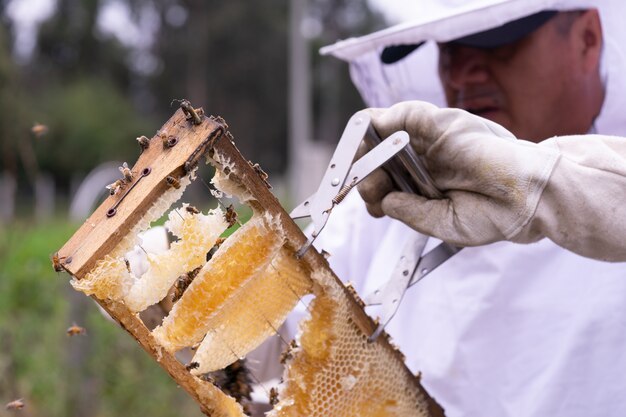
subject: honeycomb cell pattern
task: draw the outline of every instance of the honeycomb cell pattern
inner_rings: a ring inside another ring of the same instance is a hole
[[[164,320],[162,324],[152,332],[156,339],[167,351],[173,352],[201,341],[210,328],[210,320],[240,288],[265,270],[284,242],[284,235],[270,215],[256,215],[231,235],[215,254],[210,261],[206,263]]]
[[[110,254],[112,257],[120,257],[133,248],[137,242],[139,233],[149,228],[150,224],[162,217],[173,204],[180,200],[185,190],[191,182],[196,176],[196,168],[187,175],[180,179],[180,188],[170,188],[159,198],[151,206],[140,220],[125,236],[122,240]]]
[[[244,203],[255,199],[250,192],[240,185],[230,179],[230,175],[235,168],[233,163],[227,158],[217,152],[215,152],[213,156],[213,162],[217,167],[215,174],[211,180],[211,182],[215,188],[220,192],[218,193],[229,197],[236,196],[239,201]]]
[[[310,305],[310,318],[302,324],[300,347],[295,350],[286,370],[285,381],[279,395],[280,400],[267,417],[321,416],[346,417],[358,416],[363,417],[416,416],[425,417],[429,415],[426,399],[414,383],[413,377],[405,371],[403,364],[392,352],[378,341],[369,344],[367,337],[355,323],[346,294],[341,291],[319,292]]]
[[[223,368],[246,355],[274,333],[284,321],[289,313],[303,296],[311,292],[312,283],[309,273],[295,257],[295,253],[283,247],[263,272],[259,274],[240,287],[207,322],[210,329],[198,349],[192,361],[200,365],[192,373],[201,374]]]
[[[148,228],[151,223],[162,217],[165,212],[177,201],[181,198],[184,191],[195,177],[195,170],[180,180],[180,188],[170,188],[159,197],[150,207],[138,222],[129,231],[109,254],[97,262],[93,269],[80,280],[73,277],[70,283],[76,290],[81,291],[88,295],[93,295],[100,299],[109,299],[117,301],[121,301],[133,285],[134,279],[128,270],[123,256],[134,247],[137,242],[137,235]]]
[[[100,299],[104,299],[121,300],[128,292],[133,283],[133,279],[122,257],[114,257],[107,254],[104,258],[97,262],[95,266],[82,280],[72,279],[70,283],[76,290],[84,292],[87,295],[93,295]]]
[[[204,264],[206,260],[206,254],[214,245],[216,241],[228,226],[221,209],[217,208],[212,210],[206,215],[188,210],[188,205],[183,203],[182,208],[173,210],[169,214],[165,227],[180,239],[173,243],[167,252],[159,255],[148,254],[149,269],[142,276],[135,280],[124,300],[127,306],[134,312],[139,312],[158,302],[166,296],[169,290],[179,276]]]

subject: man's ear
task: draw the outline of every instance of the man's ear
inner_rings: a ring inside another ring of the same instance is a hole
[[[603,44],[602,26],[599,13],[597,9],[590,9],[583,12],[572,25],[572,34],[580,52],[580,56],[583,62],[583,67],[586,72],[595,71],[599,68],[600,60]]]

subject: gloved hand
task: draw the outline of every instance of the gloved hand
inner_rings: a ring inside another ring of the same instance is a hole
[[[547,236],[558,244],[583,255],[606,260],[626,260],[626,245],[623,232],[617,239],[610,231],[618,225],[626,233],[626,147],[626,138],[578,136],[551,139],[538,144],[518,140],[501,126],[458,109],[441,109],[425,102],[404,102],[387,109],[369,109],[373,126],[383,138],[398,130],[407,130],[411,139],[410,145],[422,159],[437,187],[444,195],[443,199],[435,200],[412,194],[394,191],[392,181],[383,170],[378,170],[363,181],[358,188],[371,213],[377,217],[384,214],[402,221],[420,232],[459,246],[477,246],[501,240],[532,242]],[[608,194],[602,191],[603,185],[611,188]],[[617,217],[606,216],[617,212]]]

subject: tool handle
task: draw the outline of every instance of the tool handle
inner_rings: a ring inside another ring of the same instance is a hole
[[[389,172],[392,178],[401,191],[419,194],[429,198],[441,199],[444,195],[438,190],[420,158],[409,144],[393,158],[383,165],[385,169]],[[365,140],[372,146],[379,144],[382,140],[371,124],[365,134]]]

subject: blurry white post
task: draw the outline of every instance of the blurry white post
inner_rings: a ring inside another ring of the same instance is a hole
[[[306,15],[308,0],[290,0],[289,55],[289,102],[288,175],[288,183],[292,206],[298,204],[316,190],[331,156],[332,150],[312,140],[311,70],[309,41],[303,34],[302,25]]]

